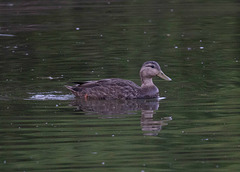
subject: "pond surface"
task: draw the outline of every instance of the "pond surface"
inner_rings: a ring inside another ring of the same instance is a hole
[[[122,0],[114,1],[79,1],[75,0],[67,1],[62,0],[56,1],[8,0],[0,2],[0,137],[0,171],[137,171],[141,172],[156,171],[221,171],[240,171],[240,125],[239,50],[239,2],[233,0],[211,1],[153,1],[139,0],[127,1]],[[155,78],[154,82],[159,88],[161,99],[157,100],[146,100],[82,101],[75,98],[64,86],[73,81],[83,81],[117,77],[131,80],[140,85],[139,72],[142,63],[149,60],[154,60],[160,63],[162,70],[174,81],[168,82]]]

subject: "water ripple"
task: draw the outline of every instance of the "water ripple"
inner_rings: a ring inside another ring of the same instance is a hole
[[[69,94],[64,95],[62,94],[58,94],[63,92],[53,91],[52,92],[48,92],[34,93],[28,93],[33,95],[32,96],[25,100],[70,100],[74,99],[74,96]]]

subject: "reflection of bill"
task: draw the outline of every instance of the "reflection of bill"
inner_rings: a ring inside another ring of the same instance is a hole
[[[153,116],[155,112],[159,107],[159,103],[160,99],[144,99],[122,100],[92,100],[76,99],[70,104],[73,106],[77,107],[77,110],[82,111],[83,111],[87,114],[97,114],[101,116],[101,118],[123,118],[126,116],[124,115],[136,114],[138,110],[142,112],[141,121],[141,126],[143,132],[144,130],[144,135],[157,135],[160,130],[161,130],[163,126],[167,125],[167,121],[169,121],[173,119],[170,117],[165,117],[158,121],[153,121]]]
[[[153,118],[154,113],[155,115],[155,111],[153,110],[142,110],[141,123],[141,127],[143,132],[144,130],[144,135],[157,135],[158,133],[162,128],[162,126],[165,126],[169,124],[166,122],[172,120],[172,117],[165,117],[158,121],[154,121]]]

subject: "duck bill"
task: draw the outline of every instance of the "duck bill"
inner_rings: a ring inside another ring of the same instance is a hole
[[[169,81],[173,80],[167,76],[166,76],[161,70],[157,76],[165,80]]]

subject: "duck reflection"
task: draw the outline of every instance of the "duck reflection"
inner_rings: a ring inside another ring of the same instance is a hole
[[[144,134],[145,135],[157,135],[158,133],[162,128],[162,126],[168,125],[168,121],[172,120],[172,118],[170,117],[164,117],[157,121],[153,120],[153,117],[159,107],[159,99],[144,99],[122,100],[93,100],[75,99],[70,105],[74,106],[78,108],[75,110],[87,112],[85,113],[88,114],[97,114],[101,116],[101,118],[121,118],[125,117],[125,115],[135,114],[139,111],[141,111],[141,127]]]
[[[142,130],[144,133],[144,135],[158,135],[158,133],[162,128],[162,126],[164,126],[168,125],[168,121],[172,120],[172,117],[164,117],[160,120],[156,121],[153,120],[153,116],[155,113],[155,111],[153,110],[142,110],[141,122],[141,126]]]

